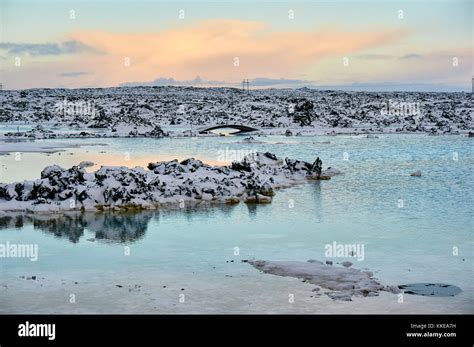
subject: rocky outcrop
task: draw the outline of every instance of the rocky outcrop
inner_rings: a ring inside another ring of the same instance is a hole
[[[334,170],[322,171],[322,163],[319,158],[313,163],[287,158],[283,160],[268,152],[249,155],[242,160],[226,166],[210,166],[197,159],[192,158],[181,161],[175,160],[149,163],[147,169],[139,167],[132,168],[104,166],[94,172],[87,172],[86,168],[95,165],[90,162],[83,162],[66,170],[58,165],[47,166],[41,173],[41,179],[8,184],[0,184],[0,210],[9,211],[23,211],[92,210],[134,210],[156,208],[159,204],[188,201],[193,202],[204,201],[233,204],[242,201],[249,203],[270,203],[277,188],[305,181],[308,178],[321,177],[335,174]]]
[[[88,129],[81,132],[48,132],[55,129],[26,131],[22,125],[16,132],[6,133],[7,137],[46,138],[62,137],[67,138],[101,137],[120,136],[129,137],[164,136],[153,127],[157,124],[163,127],[176,126],[190,128],[198,123],[202,125],[224,124],[228,123],[243,124],[259,129],[279,127],[281,135],[291,128],[287,135],[298,134],[298,128],[311,129],[323,129],[330,133],[334,127],[336,133],[344,128],[359,133],[386,132],[407,132],[441,134],[456,134],[473,132],[472,102],[470,93],[371,92],[324,91],[305,88],[295,89],[291,91],[275,89],[256,90],[243,94],[233,88],[189,88],[168,86],[157,88],[150,87],[83,89],[39,89],[27,91],[2,90],[2,107],[0,111],[0,121],[9,124],[15,123],[49,126],[53,125],[71,129]],[[66,102],[74,106],[89,104],[92,112],[51,112]],[[403,111],[402,105],[410,105],[410,110]],[[97,128],[105,128],[105,131],[97,132]]]

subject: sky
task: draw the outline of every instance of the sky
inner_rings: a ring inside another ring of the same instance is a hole
[[[414,0],[388,1],[380,0],[310,1],[226,0],[222,1],[120,0],[0,0],[0,81],[5,89],[50,88],[79,88],[147,85],[210,86],[240,87],[243,79],[249,79],[251,88],[291,88],[306,87],[353,90],[471,91],[473,70],[473,0]]]

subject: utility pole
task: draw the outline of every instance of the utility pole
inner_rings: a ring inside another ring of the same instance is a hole
[[[247,89],[247,93],[249,94],[249,85],[250,83],[248,79],[245,79],[242,81],[243,89],[242,89],[245,93],[245,89]]]

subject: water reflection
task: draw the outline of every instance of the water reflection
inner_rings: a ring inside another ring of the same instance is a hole
[[[68,212],[61,214],[23,214],[0,217],[0,229],[21,229],[31,224],[33,228],[62,239],[66,239],[73,243],[77,243],[81,238],[86,236],[84,232],[95,233],[95,240],[119,243],[127,243],[139,240],[146,234],[149,225],[152,220],[158,222],[162,219],[174,219],[177,215],[190,221],[197,217],[211,219],[213,215],[218,214],[227,218],[232,218],[233,205],[226,205],[213,206],[209,205],[180,208],[172,206],[162,210],[133,212],[102,212],[98,213],[88,212]],[[87,235],[88,239],[93,235]]]
[[[312,194],[313,200],[315,204],[315,208],[314,210],[315,216],[315,220],[318,224],[319,223],[323,222],[323,212],[322,214],[323,209],[322,194],[323,194],[321,186],[321,181],[317,180],[316,180],[312,182],[311,183],[314,194]]]
[[[0,229],[13,228],[22,228],[27,225],[31,224],[34,228],[53,235],[56,237],[67,239],[76,244],[86,231],[95,233],[95,239],[112,241],[117,242],[126,242],[135,241],[144,236],[149,222],[153,216],[153,212],[142,212],[140,213],[70,213],[59,215],[27,215],[5,216],[0,218]]]

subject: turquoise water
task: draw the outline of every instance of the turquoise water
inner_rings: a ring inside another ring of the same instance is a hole
[[[219,163],[219,150],[246,150],[269,151],[281,157],[289,157],[312,161],[318,156],[322,158],[323,165],[336,167],[345,173],[328,181],[313,182],[280,190],[270,205],[248,206],[244,204],[233,206],[172,209],[128,215],[74,215],[47,222],[47,216],[32,224],[25,220],[21,223],[4,225],[0,231],[0,242],[39,244],[39,258],[37,262],[16,258],[3,258],[0,279],[8,284],[10,279],[37,273],[58,276],[74,273],[96,273],[126,270],[132,272],[160,270],[178,277],[191,273],[204,276],[227,261],[234,260],[240,263],[233,269],[237,275],[257,271],[239,260],[244,259],[291,260],[324,259],[324,246],[333,242],[365,245],[365,260],[350,259],[356,268],[367,268],[375,272],[378,279],[386,284],[400,284],[424,282],[447,283],[460,287],[472,300],[474,291],[473,274],[473,223],[474,190],[472,175],[474,164],[473,139],[459,136],[434,137],[418,135],[381,135],[376,140],[356,136],[316,137],[290,137],[270,136],[256,138],[266,143],[241,144],[242,137],[151,139],[100,139],[101,146],[67,149],[62,155],[26,154],[19,163],[10,156],[1,158],[3,181],[37,177],[48,161],[67,166],[89,158],[100,164],[114,163],[132,166],[153,161],[194,156],[214,164]],[[409,177],[416,170],[422,170],[422,177]],[[96,142],[98,140],[71,140],[72,143]],[[124,255],[125,246],[130,247],[130,255]],[[457,248],[457,255],[453,255],[453,247]],[[96,237],[95,243],[87,240]]]

